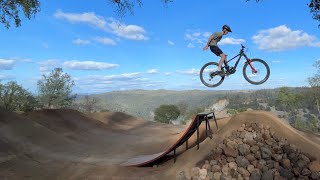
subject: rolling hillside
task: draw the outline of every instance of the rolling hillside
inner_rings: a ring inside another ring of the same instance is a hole
[[[131,115],[138,117],[144,118],[146,120],[153,120],[153,113],[156,108],[163,104],[176,104],[182,103],[187,105],[187,111],[189,111],[199,107],[207,107],[215,103],[218,98],[224,97],[227,91],[203,91],[197,90],[181,91],[159,90],[150,91],[146,90],[134,90],[130,91],[116,91],[90,96],[99,99],[99,105],[101,109],[107,109],[111,111],[118,112],[124,112]],[[236,93],[240,91],[228,91],[228,93]],[[81,98],[77,99],[81,101]]]

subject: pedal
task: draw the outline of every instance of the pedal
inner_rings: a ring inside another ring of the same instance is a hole
[[[218,74],[216,72],[212,72],[209,74],[211,78],[212,78]]]

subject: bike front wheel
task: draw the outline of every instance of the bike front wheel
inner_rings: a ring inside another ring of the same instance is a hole
[[[243,75],[246,80],[250,83],[256,85],[262,84],[263,83],[267,81],[270,75],[270,69],[267,63],[264,61],[260,59],[251,59],[251,61],[250,62],[246,62],[243,68]]]
[[[218,63],[214,62],[211,62],[207,63],[201,68],[200,73],[200,79],[203,84],[208,87],[216,87],[220,85],[223,81],[225,77],[224,76],[222,77],[219,75],[214,75],[214,71],[215,73],[218,69]]]

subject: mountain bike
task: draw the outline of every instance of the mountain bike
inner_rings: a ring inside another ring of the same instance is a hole
[[[245,47],[241,43],[241,48],[239,54],[235,56],[231,59],[224,62],[224,66],[221,67],[222,72],[222,76],[221,74],[217,72],[218,68],[218,63],[214,62],[209,62],[204,65],[203,66],[200,71],[200,79],[203,84],[208,87],[216,87],[218,86],[224,81],[225,77],[233,74],[237,71],[236,70],[241,58],[244,57],[246,60],[243,67],[243,75],[246,80],[247,81],[252,84],[257,85],[261,84],[267,81],[270,75],[270,69],[268,65],[264,60],[256,58],[254,59],[249,59],[245,53],[244,51]],[[228,62],[229,62],[233,60],[238,57],[239,57],[233,67],[228,66]]]

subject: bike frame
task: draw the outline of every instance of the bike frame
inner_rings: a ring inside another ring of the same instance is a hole
[[[263,83],[266,82],[270,75],[270,69],[267,63],[263,60],[258,58],[254,58],[252,59],[247,57],[246,53],[244,53],[245,48],[241,43],[241,47],[239,52],[237,55],[230,59],[226,59],[222,64],[221,69],[223,71],[217,71],[218,66],[220,65],[216,62],[208,62],[202,66],[201,70],[200,71],[200,79],[203,84],[208,87],[216,87],[218,86],[224,81],[225,77],[226,77],[235,73],[238,66],[241,58],[243,57],[245,58],[244,65],[243,63],[242,73],[246,81],[247,81],[251,84],[258,85]],[[230,66],[229,68],[228,64],[229,62],[235,60],[237,61],[234,63],[234,67]],[[266,73],[264,73],[264,70],[266,70]],[[209,69],[205,68],[209,67]],[[252,70],[252,72],[249,71]],[[260,72],[261,69],[261,74]]]
[[[239,53],[239,54],[233,57],[232,59],[228,60],[226,61],[228,62],[224,62],[225,65],[234,59],[238,57],[239,57],[234,66],[235,71],[237,67],[237,66],[240,61],[241,58],[244,57],[245,57],[245,58],[247,62],[250,66],[253,72],[255,73],[258,71],[253,67],[252,62],[246,55],[244,52],[244,46],[242,45],[241,44],[242,48]],[[225,67],[224,65],[223,68]]]

